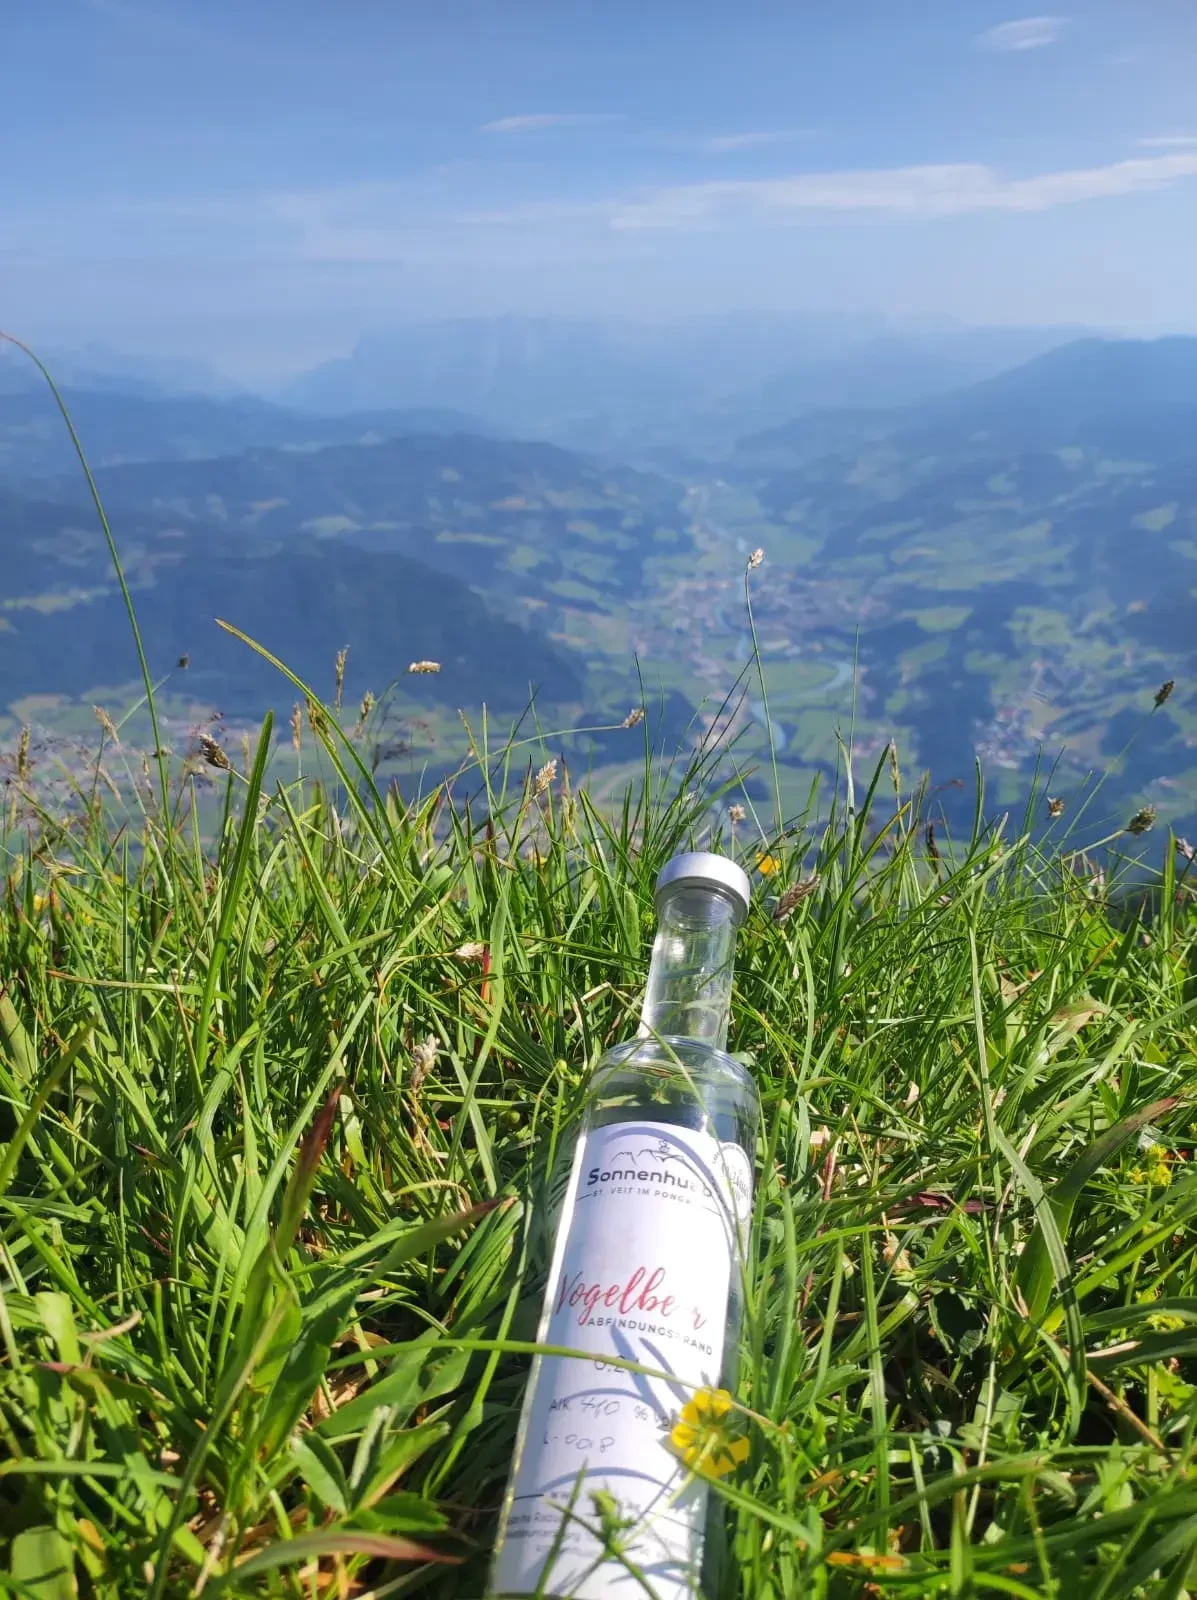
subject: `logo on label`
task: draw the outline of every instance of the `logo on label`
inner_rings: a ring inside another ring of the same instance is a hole
[[[591,1167],[585,1181],[588,1188],[609,1183],[643,1183],[701,1195],[709,1199],[715,1198],[714,1191],[695,1172],[692,1158],[687,1152],[679,1151],[663,1138],[653,1145],[627,1146],[612,1153],[609,1167]]]

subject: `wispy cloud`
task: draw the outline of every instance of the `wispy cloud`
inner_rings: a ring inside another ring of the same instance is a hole
[[[1036,16],[1009,21],[986,30],[977,36],[977,44],[983,49],[1000,52],[1023,52],[1048,46],[1057,41],[1068,19],[1058,16]]]
[[[1197,148],[1197,134],[1189,133],[1177,133],[1173,134],[1153,136],[1140,138],[1136,142],[1139,147],[1148,149],[1181,150]]]
[[[714,136],[702,141],[702,149],[716,153],[729,152],[787,142],[810,136],[812,129],[780,129],[776,130],[750,131]]]
[[[412,180],[371,181],[287,191],[249,191],[141,205],[136,217],[169,223],[171,237],[234,237],[246,229],[265,247],[292,261],[425,264],[478,259],[552,261],[592,249],[599,240],[655,231],[744,233],[771,228],[824,225],[830,222],[907,223],[985,213],[1042,213],[1059,206],[1162,190],[1197,178],[1197,147],[1149,154],[1103,166],[1010,177],[979,163],[800,173],[770,180],[715,180],[616,194],[547,196],[504,209],[471,209],[446,199],[450,172],[439,168]]]
[[[618,114],[598,113],[527,113],[503,117],[483,124],[480,131],[492,134],[509,134],[527,132],[562,126],[590,126],[622,120]]]
[[[721,226],[802,224],[837,216],[912,221],[991,212],[1035,213],[1066,205],[1161,189],[1197,175],[1197,150],[1134,158],[1099,167],[1047,172],[1014,179],[981,164],[950,164],[801,174],[766,180],[715,180],[667,187],[633,196],[602,201],[539,202],[504,212],[475,213],[461,220],[499,223],[600,222],[612,229],[713,229]]]

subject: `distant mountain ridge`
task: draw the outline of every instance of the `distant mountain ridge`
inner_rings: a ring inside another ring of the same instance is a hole
[[[659,447],[710,455],[727,451],[735,437],[813,410],[879,408],[915,404],[1017,364],[1069,339],[1077,331],[887,324],[882,318],[745,313],[682,319],[662,324],[510,316],[429,322],[362,337],[351,355],[311,368],[267,399],[239,389],[200,363],[124,356],[99,345],[49,355],[49,362],[85,435],[95,464],[220,456],[255,447],[306,447],[409,432],[464,432],[543,439],[571,448],[648,461]],[[0,361],[0,476],[26,483],[67,469],[67,446],[49,398],[32,366],[15,357]]]
[[[127,394],[145,398],[169,397],[225,399],[248,398],[252,390],[221,373],[204,360],[170,355],[141,355],[114,349],[97,339],[77,347],[39,346],[37,352],[60,384],[76,389]],[[43,379],[29,359],[10,346],[0,351],[0,394],[34,392],[42,387]]]
[[[151,396],[66,387],[62,394],[94,468],[134,462],[207,459],[234,455],[251,448],[311,449],[334,444],[370,442],[413,433],[495,434],[500,431],[463,412],[428,408],[369,412],[326,417],[288,408],[249,395],[233,398]],[[77,471],[77,461],[56,402],[43,383],[32,391],[0,393],[0,480],[24,484]]]
[[[991,374],[1074,337],[1078,330],[892,327],[880,319],[763,314],[681,319],[660,325],[522,317],[483,318],[415,325],[361,338],[351,355],[316,366],[283,388],[281,400],[325,413],[402,404],[460,407],[525,434],[579,447],[617,449],[658,442],[708,445],[802,407],[907,403]]]
[[[739,438],[734,453],[742,461],[775,459],[789,453],[796,462],[886,439],[907,447],[941,448],[946,444],[1012,449],[1091,445],[1133,451],[1137,459],[1176,459],[1197,447],[1197,337],[1173,336],[1149,341],[1086,338],[1058,347],[984,380],[916,404],[878,409],[814,410],[781,425]]]
[[[1148,341],[1085,339],[1062,346],[962,390],[931,401],[920,409],[920,422],[928,427],[943,426],[959,430],[986,429],[1040,443],[1054,435],[1065,442],[1107,418],[1166,412],[1176,407],[1197,407],[1197,337],[1173,336]]]

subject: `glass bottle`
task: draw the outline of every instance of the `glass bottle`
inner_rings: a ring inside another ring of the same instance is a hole
[[[735,934],[751,900],[748,880],[738,865],[719,855],[692,852],[672,858],[656,883],[657,927],[638,1037],[607,1052],[595,1068],[562,1206],[537,1342],[586,1353],[578,1356],[537,1355],[530,1373],[487,1594],[495,1600],[531,1595],[592,1600],[643,1600],[646,1581],[659,1600],[686,1600],[702,1593],[709,1491],[670,1445],[670,1431],[696,1390],[732,1386],[741,1307],[743,1251],[751,1205],[759,1101],[749,1073],[725,1051],[731,999]],[[622,1556],[610,1555],[603,1528],[615,1530]],[[662,1377],[629,1371],[620,1361],[633,1362]]]

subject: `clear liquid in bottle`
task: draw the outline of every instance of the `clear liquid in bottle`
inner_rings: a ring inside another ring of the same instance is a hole
[[[695,853],[676,857],[662,870],[656,893],[658,921],[639,1037],[606,1053],[595,1070],[564,1196],[537,1342],[584,1352],[577,1356],[537,1356],[529,1377],[488,1592],[494,1600],[535,1595],[590,1600],[643,1600],[646,1580],[660,1600],[688,1600],[702,1591],[709,1493],[670,1445],[671,1427],[696,1389],[731,1387],[738,1334],[743,1250],[751,1207],[758,1099],[747,1071],[726,1052],[736,930],[749,905],[749,884],[742,870],[724,857]],[[603,1520],[619,1519],[622,1557],[610,1555],[600,1534]],[[619,1362],[633,1362],[663,1376],[631,1372]]]

